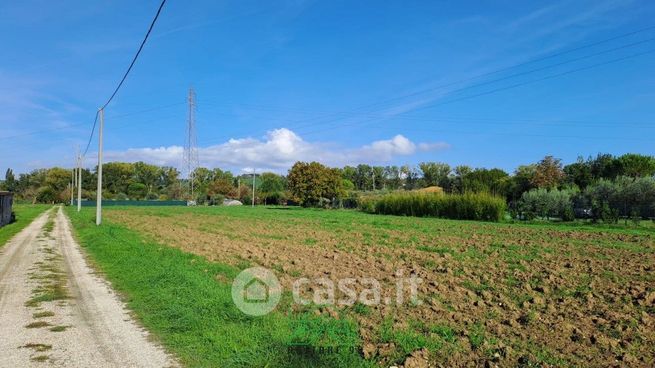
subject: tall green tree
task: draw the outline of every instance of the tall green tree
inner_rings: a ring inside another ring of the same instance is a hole
[[[431,186],[438,186],[446,190],[450,190],[450,179],[451,169],[450,165],[445,163],[435,162],[423,162],[418,165],[423,174],[424,186],[428,187]]]
[[[324,200],[329,200],[341,198],[344,194],[340,172],[336,169],[329,168],[317,162],[305,163],[307,162],[296,162],[290,170],[287,177],[288,187],[293,196],[304,206],[314,206],[318,205]]]
[[[591,156],[588,160],[591,170],[592,175],[595,180],[602,179],[613,179],[620,175],[620,168],[617,161],[613,155],[609,154],[601,154],[599,153],[596,157],[592,159]]]
[[[158,166],[147,164],[143,162],[137,162],[133,164],[134,176],[134,180],[135,182],[144,184],[146,188],[146,196],[152,193],[156,188],[158,179],[159,179],[161,170]]]
[[[501,196],[506,196],[509,188],[509,174],[504,171],[504,170],[496,168],[492,169],[478,168],[465,174],[461,179],[461,192],[487,192]]]
[[[592,170],[590,162],[585,162],[582,157],[578,157],[577,162],[564,166],[563,170],[566,176],[567,182],[574,184],[583,191],[593,181],[593,177]]]
[[[17,182],[14,174],[12,169],[8,168],[5,174],[4,188],[9,191],[12,192],[16,191]]]
[[[647,177],[655,175],[655,157],[637,154],[624,154],[616,159],[618,168],[619,168],[621,175],[623,175],[635,178],[642,177]]]

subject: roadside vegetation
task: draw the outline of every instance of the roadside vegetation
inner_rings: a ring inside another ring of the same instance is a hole
[[[279,307],[277,312],[261,317],[248,317],[238,310],[231,300],[231,281],[246,264],[232,265],[218,261],[209,261],[203,257],[179,250],[109,218],[99,228],[93,223],[94,212],[85,208],[80,214],[69,208],[68,212],[80,242],[98,269],[112,284],[113,288],[123,295],[128,305],[142,324],[188,367],[208,367],[212,366],[231,367],[257,366],[262,367],[323,367],[346,366],[359,367],[372,366],[361,358],[358,352],[361,344],[356,323],[348,318],[336,319],[307,311],[291,312],[290,305]],[[322,347],[340,346],[339,351],[312,353]],[[307,347],[309,351],[295,347]]]
[[[30,205],[32,204],[14,204],[13,209],[16,219],[16,221],[10,224],[0,227],[0,248],[12,237],[32,222],[35,218],[46,210],[52,206],[39,204]]]

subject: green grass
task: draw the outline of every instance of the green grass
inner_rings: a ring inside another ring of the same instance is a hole
[[[247,317],[235,307],[231,298],[231,283],[219,280],[232,280],[238,272],[237,268],[210,262],[203,258],[145,239],[135,232],[106,221],[99,228],[93,223],[94,213],[91,209],[85,209],[80,213],[68,211],[80,242],[99,270],[104,273],[115,289],[124,295],[128,305],[142,324],[188,367],[321,367],[344,366],[348,367],[371,366],[368,362],[363,361],[358,352],[360,343],[357,324],[346,319],[338,320],[306,313],[283,312],[289,308],[279,307],[277,311],[262,317]],[[340,347],[331,351],[319,348]]]
[[[61,332],[65,331],[72,326],[60,325],[59,326],[55,326],[50,328],[49,330],[52,332]]]
[[[52,349],[52,345],[47,344],[35,343],[29,343],[20,347],[22,348],[26,348],[31,349],[37,352],[44,352]]]
[[[0,248],[11,238],[32,222],[36,217],[52,206],[48,205],[40,205],[42,204],[34,205],[21,204],[12,206],[16,216],[16,221],[10,224],[0,227]]]
[[[45,355],[41,355],[30,358],[33,361],[40,362],[44,362],[48,360],[49,360],[49,356]]]
[[[42,318],[51,317],[55,315],[54,312],[49,311],[45,311],[43,312],[38,312],[33,314],[33,318]]]
[[[47,322],[43,321],[35,321],[37,322],[32,322],[25,326],[25,328],[31,329],[34,328],[39,328],[48,327],[51,325]]]
[[[392,318],[386,318],[382,323],[379,330],[379,341],[385,343],[392,343],[398,348],[395,355],[392,360],[396,363],[402,363],[406,357],[410,355],[414,352],[425,348],[432,353],[436,352],[442,349],[446,343],[454,343],[454,331],[449,331],[443,334],[439,334],[432,330],[430,326],[427,326],[418,321],[414,321],[407,327],[399,329],[394,327]],[[453,332],[453,336],[448,335]]]

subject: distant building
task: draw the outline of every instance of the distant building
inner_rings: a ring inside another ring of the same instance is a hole
[[[0,227],[1,227],[13,221],[12,211],[13,193],[0,191]]]

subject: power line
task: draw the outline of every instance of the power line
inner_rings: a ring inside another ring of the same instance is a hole
[[[390,98],[380,101],[358,107],[341,113],[353,113],[364,109],[387,104],[394,101],[416,96],[473,80],[510,70],[533,63],[550,59],[567,54],[596,46],[616,40],[624,38],[655,29],[655,26],[650,26],[609,38],[576,47],[541,57],[522,62],[465,78],[407,94]],[[304,121],[314,121],[325,118],[329,118],[330,115],[307,120]],[[302,122],[302,120],[296,122]]]
[[[88,123],[78,123],[74,124],[71,124],[64,126],[57,127],[46,129],[34,131],[13,135],[0,137],[0,140],[19,138],[27,136],[35,135],[57,131],[64,130],[72,128],[79,126],[85,125]]]
[[[518,77],[530,74],[564,65],[598,56],[620,50],[636,46],[650,42],[655,41],[655,37],[623,45],[613,48],[586,55],[576,58],[526,71],[512,74],[487,81],[474,84],[448,91],[447,94],[451,94],[483,86]],[[394,98],[389,100],[396,100],[414,96],[425,93],[435,91],[447,86],[460,83],[460,81],[424,90],[400,97]],[[298,126],[298,128],[309,127],[319,124],[306,124]],[[323,121],[322,124],[333,122],[342,118],[336,118],[327,121]],[[372,111],[379,111],[388,106],[383,106]],[[382,102],[373,104],[368,107],[384,104]],[[362,110],[360,108],[356,110]]]
[[[87,143],[86,147],[82,156],[85,157],[87,153],[91,143],[94,133],[96,127],[99,114],[99,109],[96,113],[93,125],[92,130]]]
[[[166,2],[166,0],[162,0],[162,1],[153,20],[152,21],[145,36],[138,49],[133,59],[118,85],[110,97],[104,105],[100,109],[104,109],[113,99],[123,84],[135,63],[141,52],[155,24],[160,14],[162,9]]]
[[[96,113],[91,133],[85,150],[83,156],[85,156],[88,151],[91,141],[93,137],[99,114],[100,110],[104,110],[107,106],[114,98],[122,86],[133,67],[141,52],[160,14],[162,9],[166,2],[166,0],[162,0],[162,1],[147,31],[147,32],[130,64],[117,86],[109,98]]]
[[[412,111],[416,111],[428,108],[431,108],[459,101],[495,93],[506,90],[511,89],[530,84],[571,74],[595,68],[622,61],[653,53],[655,49],[651,49],[646,51],[610,60],[603,62],[590,65],[551,75],[536,79],[507,86],[476,94],[442,102],[443,103],[434,104],[417,108]]]
[[[563,72],[532,80],[494,89],[487,91],[442,102],[416,108],[411,111],[412,112],[436,107],[473,98],[491,94],[519,87],[530,84],[571,74],[578,72],[587,70],[614,63],[641,56],[655,52],[655,48],[647,51],[634,54],[591,65],[584,67],[578,68]],[[319,129],[304,134],[311,134],[324,131],[328,129],[332,129],[336,126],[332,126],[325,129]],[[354,124],[336,125],[337,126],[352,126],[359,125],[362,123],[352,123]],[[363,122],[365,123],[374,119],[370,119]],[[406,112],[397,115],[407,114]]]
[[[74,128],[80,126],[86,125],[88,123],[76,123],[63,126],[50,128],[46,129],[37,130],[24,133],[7,136],[0,136],[0,140],[19,138],[27,136],[43,134],[58,131]],[[137,111],[130,112],[123,114],[110,116],[111,119],[115,121],[123,118],[155,111],[186,104],[186,102],[179,102],[150,108]]]

